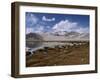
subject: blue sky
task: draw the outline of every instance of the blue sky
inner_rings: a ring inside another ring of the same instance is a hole
[[[69,31],[67,32],[74,31],[82,33],[81,32],[89,33],[89,15],[79,15],[65,14],[58,14],[44,13],[38,13],[30,12],[26,12],[26,16],[25,14],[26,20],[25,19],[26,27],[26,33],[35,32],[39,33],[44,32],[50,32],[65,31]]]

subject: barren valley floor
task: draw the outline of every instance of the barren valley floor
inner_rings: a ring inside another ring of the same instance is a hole
[[[26,67],[33,67],[48,66],[54,66],[69,65],[76,65],[85,64],[89,64],[89,44],[87,41],[86,43],[81,45],[77,45],[69,46],[65,45],[61,47],[55,46],[54,48],[46,47],[44,49],[40,49],[35,51],[34,54],[28,55],[28,52],[26,52]]]

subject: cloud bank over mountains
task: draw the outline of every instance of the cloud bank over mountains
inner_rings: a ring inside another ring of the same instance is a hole
[[[62,31],[72,32],[73,31],[81,33],[88,33],[89,29],[90,28],[85,27],[81,27],[77,22],[71,22],[68,20],[63,21],[65,20],[63,20],[53,26],[52,28],[54,31],[55,32],[64,32]]]
[[[83,24],[83,26],[78,22],[74,20],[75,21],[72,21],[68,19],[59,19],[58,17],[59,21],[57,21],[57,17],[46,18],[50,16],[45,17],[47,16],[43,15],[40,17],[36,16],[35,14],[29,13],[27,14],[26,15],[26,34],[31,33],[39,33],[39,34],[47,32],[45,33],[58,33],[62,35],[64,35],[66,31],[67,32],[72,32],[85,33],[89,33],[89,25],[85,26]]]
[[[47,28],[50,29],[50,31],[48,32],[54,32],[52,33],[57,32],[66,32],[64,31],[69,32],[73,32],[71,31],[82,33],[89,33],[89,28],[88,27],[84,27],[78,26],[80,25],[76,22],[71,22],[68,20],[63,21],[65,20],[60,21],[59,23],[57,23],[52,27],[51,28],[51,30],[50,28],[49,26],[36,25],[38,26],[34,28],[32,27],[30,27],[26,28],[26,33],[32,33],[30,32],[37,33],[41,33],[45,31],[45,28]]]

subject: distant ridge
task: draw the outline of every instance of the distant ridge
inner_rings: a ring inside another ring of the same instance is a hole
[[[33,41],[38,41],[38,40],[42,41],[43,39],[44,38],[40,35],[36,33],[28,33],[30,34],[26,34],[26,47],[33,48],[40,46],[42,43],[43,42],[39,42],[37,43]]]

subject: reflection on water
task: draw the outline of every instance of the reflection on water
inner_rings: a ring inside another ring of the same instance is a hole
[[[30,48],[34,48],[39,47],[43,44],[43,42],[39,42],[29,41],[31,42],[26,42],[26,47]]]
[[[74,45],[80,45],[86,43],[86,41],[84,42],[66,42],[68,41],[62,42],[40,42],[36,41],[38,42],[28,42],[26,45],[26,51],[32,52],[39,49],[43,49],[44,47],[48,47],[55,48],[55,46],[60,46],[58,47],[65,45],[73,46]]]
[[[34,51],[38,49],[41,49],[45,47],[54,47],[58,45],[64,45],[65,43],[66,42],[61,43],[63,42],[28,42],[27,44],[26,42],[26,47],[28,50],[29,51]]]

